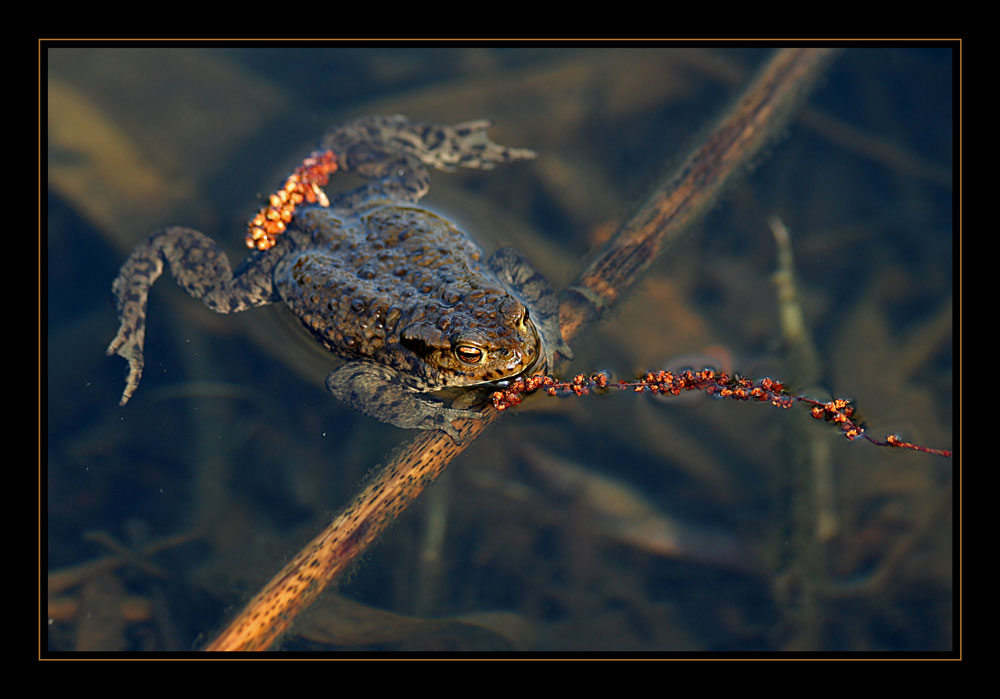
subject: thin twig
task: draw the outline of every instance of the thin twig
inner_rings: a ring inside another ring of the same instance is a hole
[[[591,322],[599,318],[633,286],[661,252],[712,206],[725,185],[761,152],[761,148],[780,132],[836,52],[826,49],[787,49],[778,51],[716,127],[673,176],[657,189],[640,211],[614,237],[561,298],[560,324],[567,343]],[[266,650],[279,638],[299,612],[308,607],[337,576],[398,517],[467,445],[500,414],[490,405],[481,420],[455,421],[464,441],[460,447],[441,431],[421,433],[405,446],[345,510],[270,581],[220,635],[205,648],[211,651]]]

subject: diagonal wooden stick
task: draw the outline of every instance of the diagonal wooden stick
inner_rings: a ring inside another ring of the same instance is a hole
[[[781,131],[835,54],[834,50],[797,48],[778,51],[675,174],[659,187],[637,214],[630,219],[561,296],[560,323],[564,339],[569,342],[622,298],[653,262],[673,242],[712,206],[722,189]],[[309,606],[332,581],[394,521],[474,438],[500,415],[489,405],[482,420],[455,421],[464,441],[460,447],[441,431],[423,432],[409,442],[337,518],[316,537],[259,592],[221,634],[204,648],[209,651],[266,650],[282,635],[297,614]]]

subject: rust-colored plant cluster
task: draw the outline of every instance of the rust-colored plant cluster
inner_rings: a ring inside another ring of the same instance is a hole
[[[270,196],[268,203],[249,223],[245,240],[248,248],[266,250],[274,246],[278,237],[290,222],[297,206],[304,202],[312,204],[317,203],[324,207],[329,206],[329,200],[321,188],[328,183],[330,175],[337,170],[337,157],[331,150],[314,152],[304,160],[288,178],[282,188]]]
[[[637,393],[648,392],[654,395],[678,395],[686,391],[698,390],[718,397],[746,401],[770,402],[774,406],[787,409],[796,403],[804,403],[811,406],[811,416],[838,425],[849,440],[863,438],[876,445],[904,448],[947,457],[953,456],[951,451],[925,447],[905,441],[898,435],[888,435],[883,442],[868,435],[863,425],[854,419],[855,408],[847,399],[835,399],[825,402],[799,395],[791,394],[783,383],[766,377],[758,381],[707,368],[700,371],[687,370],[675,373],[669,371],[647,372],[640,380],[632,381],[619,380],[616,385],[621,390],[629,389]],[[569,381],[560,381],[550,376],[536,375],[514,381],[502,391],[494,392],[491,397],[495,409],[502,411],[521,403],[524,396],[543,388],[549,396],[574,394],[581,397],[595,390],[605,389],[612,385],[606,372],[589,375],[578,374]]]

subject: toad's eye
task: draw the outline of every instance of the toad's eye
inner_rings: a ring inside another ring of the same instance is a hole
[[[482,349],[471,345],[458,345],[455,350],[455,354],[460,361],[471,365],[478,364],[483,359],[484,353]]]

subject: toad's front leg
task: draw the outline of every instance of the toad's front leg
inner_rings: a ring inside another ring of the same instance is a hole
[[[220,313],[233,313],[274,301],[271,269],[279,256],[272,252],[251,254],[234,275],[226,254],[213,240],[196,230],[182,227],[169,227],[154,232],[133,251],[122,267],[112,286],[120,322],[119,330],[107,349],[107,355],[117,354],[129,362],[129,371],[120,404],[125,405],[138,387],[144,364],[143,351],[148,291],[161,274],[166,262],[178,284],[192,296],[201,300],[211,309]]]
[[[398,374],[393,369],[365,361],[352,361],[328,375],[326,385],[330,393],[353,408],[379,420],[406,429],[439,429],[445,431],[458,445],[464,442],[451,420],[481,418],[481,414],[475,411],[451,408],[438,401],[422,397],[419,393],[409,390],[400,382]]]

